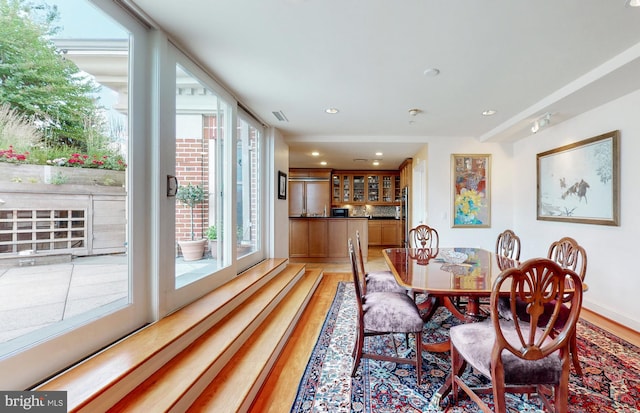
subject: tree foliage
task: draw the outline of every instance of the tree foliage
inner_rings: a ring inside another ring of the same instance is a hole
[[[23,0],[0,0],[0,104],[7,103],[26,117],[34,119],[41,128],[47,145],[68,145],[84,151],[87,147],[85,135],[87,129],[102,129],[98,104],[91,95],[99,90],[98,86],[84,75],[74,63],[57,50],[50,37],[59,29],[54,25],[59,16],[56,6],[37,4]]]

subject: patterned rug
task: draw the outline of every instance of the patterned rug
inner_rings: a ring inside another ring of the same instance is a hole
[[[478,412],[478,407],[465,396],[460,395],[457,406],[450,406],[451,400],[447,397],[438,407],[431,404],[431,397],[443,382],[450,367],[448,353],[423,353],[423,384],[416,388],[415,369],[409,365],[398,365],[394,363],[363,359],[354,378],[350,377],[352,362],[352,351],[355,338],[356,306],[353,284],[341,282],[299,386],[291,412]],[[640,349],[581,319],[578,325],[578,348],[584,374],[582,378],[572,373],[570,380],[569,412],[602,413],[640,412]],[[431,322],[426,325],[425,341],[434,335],[446,336],[448,327],[458,322],[443,308],[437,312]],[[533,395],[529,400],[513,395],[507,395],[508,412],[543,412],[540,401]],[[365,339],[368,349],[383,352],[394,351],[391,335]],[[398,352],[409,356],[404,335],[396,335],[395,340]],[[474,375],[467,369],[467,379],[482,383],[484,378]],[[492,396],[486,396],[485,400],[492,407]]]

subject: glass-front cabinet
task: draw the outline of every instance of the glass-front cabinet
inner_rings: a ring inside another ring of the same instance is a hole
[[[365,203],[365,175],[353,175],[353,192],[352,203]]]
[[[369,175],[367,178],[367,203],[376,203],[380,201],[380,186],[379,184],[380,176],[376,175]]]
[[[371,174],[369,171],[357,172],[335,171],[332,175],[332,205],[337,206],[348,204],[361,204],[392,205],[400,202],[400,177],[398,172],[394,171],[377,171]]]

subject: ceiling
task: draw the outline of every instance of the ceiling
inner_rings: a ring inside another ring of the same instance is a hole
[[[431,0],[192,0],[185,2],[146,0],[124,0],[153,24],[161,25],[177,45],[196,59],[259,120],[280,130],[290,148],[290,167],[320,167],[319,160],[327,160],[327,167],[338,169],[363,169],[362,160],[381,159],[380,169],[395,169],[407,157],[414,155],[427,140],[469,137],[484,141],[514,141],[530,135],[532,121],[550,112],[552,125],[640,88],[640,8],[627,7],[624,0],[550,0],[524,1],[500,0],[453,1]],[[282,112],[287,120],[279,121],[272,112]],[[331,106],[340,110],[337,114],[324,113]],[[496,110],[493,116],[482,116],[483,110]],[[439,69],[439,74],[433,77],[428,69]],[[321,153],[317,158],[310,155],[313,149]],[[409,114],[410,109],[419,109],[415,117]]]

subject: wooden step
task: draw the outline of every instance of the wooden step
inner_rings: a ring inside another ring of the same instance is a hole
[[[304,276],[295,287],[235,355],[233,358],[215,378],[188,410],[188,412],[246,412],[249,408],[286,343],[298,320],[322,278],[322,272],[318,269],[306,271]]]
[[[59,390],[67,392],[68,412],[85,411],[89,412],[106,411],[115,403],[190,345],[211,328],[216,323],[228,316],[238,306],[260,290],[277,275],[285,270],[294,274],[302,273],[304,265],[287,264],[287,259],[267,259],[194,302],[164,318],[134,333],[35,389],[48,391]]]
[[[234,310],[204,333],[190,345],[159,369],[122,399],[109,410],[113,412],[147,412],[151,411],[174,412],[184,412],[188,407],[234,356],[241,347],[261,325],[265,320],[269,319],[281,300],[294,288],[304,273],[304,268],[297,265],[288,266]]]

